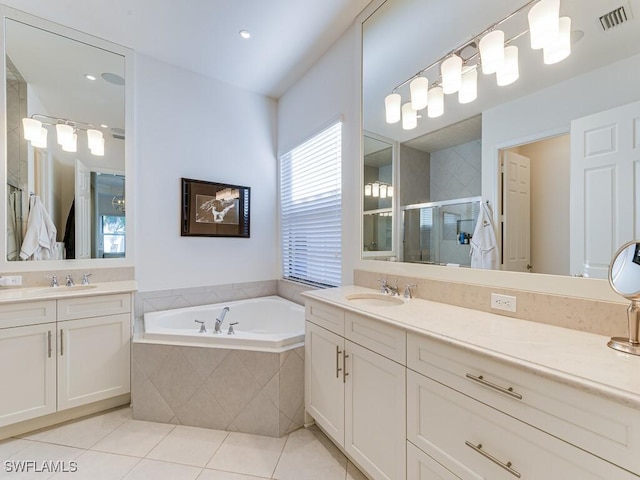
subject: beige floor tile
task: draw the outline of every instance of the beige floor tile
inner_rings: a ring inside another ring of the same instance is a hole
[[[273,478],[280,480],[344,480],[346,475],[347,459],[328,439],[323,433],[316,429],[300,429],[290,434],[274,474]]]
[[[121,480],[135,465],[141,461],[140,458],[93,451],[86,451],[75,459],[77,470],[73,472],[55,474],[51,480],[71,479],[76,480]]]
[[[287,438],[276,438],[237,433],[230,433],[226,439],[214,455],[207,468],[248,475],[271,478]]]
[[[70,468],[70,462],[74,460],[83,453],[84,450],[65,446],[36,442],[31,442],[31,444],[13,455],[8,459],[2,461],[2,470],[0,470],[0,478],[9,478],[12,480],[20,480],[31,479],[44,480],[49,478],[54,475],[54,472],[46,472],[44,471],[36,472],[33,467],[28,470],[19,472],[15,471],[8,471],[8,468],[16,469],[17,464],[12,462],[35,462],[35,466],[40,470],[44,470],[44,462],[47,462],[50,466],[52,462],[60,462],[60,468]],[[4,463],[7,461],[11,463],[8,464]]]
[[[157,423],[133,420],[129,420],[108,435],[91,448],[93,450],[139,457],[144,457],[163,439],[175,428],[175,425]]]
[[[31,445],[32,443],[31,441],[17,438],[11,438],[1,441],[0,442],[0,460],[8,459],[8,458]]]
[[[195,480],[203,470],[198,467],[188,466],[154,460],[143,459],[123,478],[126,480]]]
[[[146,458],[154,459],[195,466],[204,467],[211,459],[213,455],[223,442],[227,436],[228,432],[216,430],[184,426],[177,426],[148,454]]]
[[[208,469],[204,469],[200,475],[197,480],[263,480],[268,477],[259,477],[240,474],[215,470]]]
[[[64,424],[60,426],[36,432],[36,433],[24,436],[22,438],[55,444],[64,445],[79,448],[88,449],[131,418],[131,412],[129,408],[125,408],[112,411],[105,414],[91,417]]]

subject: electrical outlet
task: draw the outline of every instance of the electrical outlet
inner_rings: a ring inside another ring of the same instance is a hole
[[[507,311],[512,312],[516,312],[517,301],[515,296],[511,296],[492,293],[491,296],[491,308],[494,309]]]
[[[18,286],[22,285],[22,276],[3,276],[1,277],[0,278],[0,285],[5,286]]]

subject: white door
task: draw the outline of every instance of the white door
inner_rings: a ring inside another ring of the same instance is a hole
[[[343,371],[344,339],[337,335],[310,322],[306,322],[305,349],[305,409],[333,440],[341,446],[344,446],[344,384]]]
[[[382,356],[347,340],[345,344],[347,357],[344,365],[346,378],[345,403],[345,450],[375,480],[406,479],[406,368]]]
[[[75,258],[80,259],[91,258],[91,201],[90,170],[81,162],[76,159],[75,168],[75,202],[74,206],[75,234]]]
[[[529,271],[531,262],[530,255],[531,248],[530,215],[530,201],[531,192],[530,179],[531,175],[529,158],[509,151],[503,151],[503,217],[502,221],[503,237],[503,250],[502,261],[504,270],[523,272]]]
[[[640,178],[640,101],[631,104],[575,120],[571,123],[571,135],[570,252],[570,274],[599,278],[607,278],[609,264],[614,253],[624,243],[640,236],[640,226],[639,189],[635,188]]]
[[[58,410],[79,406],[130,392],[130,313],[58,322]]]
[[[0,371],[0,384],[4,392],[0,397],[0,427],[48,414],[56,411],[56,323],[47,323],[37,325],[0,329],[0,363],[3,367]]]

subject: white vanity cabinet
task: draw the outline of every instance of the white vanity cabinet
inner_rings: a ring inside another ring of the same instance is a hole
[[[19,302],[0,304],[0,381],[5,394],[0,395],[0,428],[131,392],[130,380],[131,293],[121,294]]]
[[[36,302],[0,305],[0,366],[0,385],[7,394],[0,396],[0,427],[51,413],[56,411],[56,301],[40,301]]]
[[[406,430],[405,403],[406,393],[405,364],[406,360],[405,333],[402,329],[381,323],[319,302],[307,301],[306,309],[305,370],[305,404],[307,411],[323,429],[373,479],[404,479],[406,475],[406,455],[405,450]]]

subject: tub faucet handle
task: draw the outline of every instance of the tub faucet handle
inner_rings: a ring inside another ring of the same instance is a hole
[[[235,334],[234,325],[236,325],[240,322],[232,322],[234,323],[230,323],[229,326],[227,334],[230,335]]]
[[[205,323],[204,321],[200,321],[196,319],[196,320],[193,321],[200,324],[200,328],[199,333],[206,333]]]

